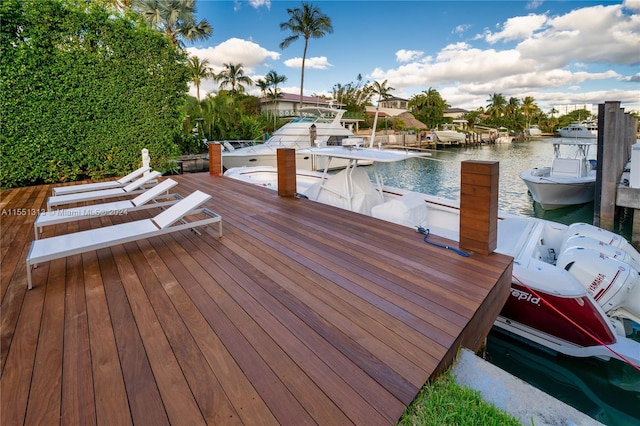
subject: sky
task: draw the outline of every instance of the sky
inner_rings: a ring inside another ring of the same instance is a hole
[[[625,111],[640,111],[640,0],[597,1],[536,0],[466,1],[419,0],[407,1],[379,0],[311,0],[332,21],[333,31],[320,38],[309,39],[305,68],[304,95],[331,95],[333,86],[354,83],[360,74],[365,82],[384,81],[392,88],[391,95],[407,99],[431,88],[436,89],[451,107],[473,110],[487,105],[492,94],[501,93],[507,98],[532,96],[539,107],[547,113],[558,105],[589,105],[597,112],[597,105],[606,101],[620,101]],[[187,45],[189,54],[207,59],[215,72],[221,71],[225,63],[242,64],[246,74],[254,80],[263,78],[271,69],[288,78],[280,87],[286,93],[299,94],[304,37],[282,50],[278,46],[292,32],[280,29],[280,24],[289,20],[287,9],[302,8],[302,1],[256,0],[197,0],[197,19],[206,19],[213,28],[212,35],[205,41]],[[201,84],[201,96],[218,90],[218,84],[209,80]],[[260,91],[254,86],[246,86],[247,93],[260,96]]]

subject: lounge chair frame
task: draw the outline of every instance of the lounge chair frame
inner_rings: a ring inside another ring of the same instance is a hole
[[[47,211],[51,211],[52,207],[76,203],[124,196],[141,194],[146,189],[141,189],[147,186],[151,186],[157,183],[157,179],[162,173],[154,171],[135,180],[124,187],[82,192],[47,197]]]
[[[33,241],[26,259],[28,289],[33,289],[31,271],[40,263],[105,248],[179,231],[218,223],[219,238],[222,238],[222,221],[220,215],[206,208],[198,207],[212,197],[200,191],[196,191],[185,198],[152,218],[123,223],[115,225],[46,238]],[[204,219],[189,221],[185,219],[195,215],[205,215]]]
[[[107,189],[124,187],[147,172],[151,170],[149,166],[143,166],[127,175],[116,180],[97,182],[84,184],[55,187],[52,190],[52,195],[55,196],[63,195],[81,192],[92,191]]]
[[[178,183],[171,179],[166,179],[157,185],[150,188],[133,199],[90,205],[79,207],[55,210],[39,213],[34,223],[34,227],[35,239],[37,240],[42,233],[44,227],[64,223],[71,222],[104,216],[119,215],[125,215],[131,212],[155,208],[167,208],[184,198],[180,194],[167,192]]]

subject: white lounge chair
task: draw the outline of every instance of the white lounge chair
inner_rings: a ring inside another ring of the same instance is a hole
[[[135,241],[182,230],[203,226],[217,222],[219,229],[219,237],[222,237],[222,223],[220,215],[206,208],[199,207],[212,197],[200,191],[196,191],[152,218],[130,222],[37,240],[33,241],[26,259],[28,289],[32,288],[31,268],[39,263]],[[205,219],[187,220],[188,216],[205,214]]]
[[[47,210],[50,211],[52,207],[75,203],[131,195],[141,194],[145,190],[141,188],[152,183],[162,174],[160,172],[154,171],[135,180],[122,188],[115,188],[93,191],[89,191],[48,197],[47,202]]]
[[[141,176],[146,172],[150,171],[150,167],[144,166],[119,179],[110,181],[99,182],[76,185],[63,186],[59,187],[54,187],[52,191],[52,195],[62,195],[81,192],[101,190],[106,189],[123,187],[127,185],[137,178]]]
[[[72,208],[55,210],[39,213],[34,223],[35,239],[37,240],[42,232],[44,227],[52,225],[97,217],[101,216],[118,215],[125,215],[133,211],[155,208],[164,208],[172,205],[183,198],[178,194],[168,194],[169,189],[177,185],[177,182],[171,179],[167,179],[157,185],[150,188],[131,200],[125,200]]]

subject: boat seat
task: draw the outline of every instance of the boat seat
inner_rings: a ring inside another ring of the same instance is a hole
[[[554,177],[577,177],[581,176],[580,169],[580,161],[573,159],[556,158],[553,162],[550,175]]]
[[[423,227],[427,227],[427,207],[424,198],[419,194],[414,192],[410,192],[402,196],[372,207],[371,210],[371,215],[379,219],[414,228]]]

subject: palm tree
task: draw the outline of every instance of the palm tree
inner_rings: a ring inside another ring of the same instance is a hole
[[[538,111],[538,107],[535,103],[535,99],[531,96],[528,96],[523,99],[521,107],[522,111],[526,118],[526,129],[531,125],[530,118],[533,115]]]
[[[197,98],[200,102],[200,85],[202,80],[210,77],[215,78],[215,75],[209,66],[209,63],[207,59],[200,60],[197,56],[192,56],[188,58],[187,65],[189,68],[192,76],[192,80],[196,86],[197,94]]]
[[[255,81],[255,85],[260,89],[261,95],[265,99],[267,95],[267,89],[269,88],[270,84],[264,79],[259,79]]]
[[[195,21],[196,11],[195,0],[134,0],[133,7],[140,12],[144,20],[152,27],[157,29],[166,34],[173,45],[183,46],[182,39],[190,42],[204,40],[209,37],[213,29],[205,18],[198,22]]]
[[[276,122],[278,115],[277,111],[279,104],[278,98],[279,99],[283,96],[278,87],[279,84],[287,81],[287,76],[278,74],[275,70],[270,70],[265,77],[265,79],[269,85],[270,89],[269,88],[268,94],[269,98],[274,102],[275,106],[275,110],[273,116],[273,127],[276,128]]]
[[[215,80],[220,83],[220,87],[223,88],[230,84],[231,88],[231,93],[235,94],[239,92],[244,92],[244,88],[243,84],[251,85],[253,82],[251,78],[245,75],[243,67],[243,64],[235,64],[228,63],[224,64],[224,70],[215,76]]]
[[[333,29],[331,19],[322,13],[319,8],[308,3],[302,2],[302,9],[298,8],[294,9],[286,9],[290,17],[287,22],[280,23],[280,30],[289,30],[293,33],[281,42],[279,46],[282,50],[287,47],[302,35],[305,41],[301,68],[300,107],[302,107],[305,64],[309,38],[321,38],[327,33],[332,33]]]
[[[378,100],[377,102],[372,131],[372,135],[370,141],[370,147],[373,147],[373,142],[374,142],[378,116],[379,112],[379,104],[381,99],[389,97],[391,91],[395,90],[393,87],[387,86],[387,80],[384,80],[382,83],[375,81],[372,83],[371,88],[372,93],[378,95]]]
[[[332,98],[336,100],[339,104],[343,104],[346,110],[352,112],[361,112],[366,108],[366,104],[370,101],[371,95],[370,88],[368,82],[365,83],[361,74],[358,74],[356,78],[356,82],[350,82],[345,85],[338,83],[335,84],[332,89]]]
[[[488,103],[486,111],[490,116],[497,118],[503,116],[506,111],[507,103],[506,99],[503,94],[499,93],[493,93],[487,101]]]
[[[283,83],[287,81],[287,77],[283,75],[279,75],[275,70],[271,70],[266,74],[265,79],[269,84],[272,88],[273,87],[275,92],[279,92],[278,85],[281,83]]]

